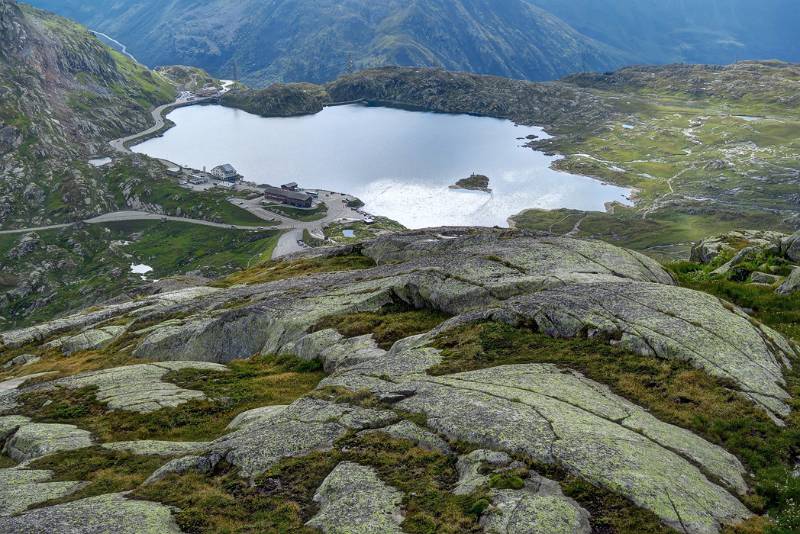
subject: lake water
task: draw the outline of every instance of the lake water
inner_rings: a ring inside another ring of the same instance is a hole
[[[230,162],[247,180],[275,185],[296,181],[303,187],[345,192],[361,198],[370,213],[389,217],[410,228],[444,225],[465,225],[506,226],[508,217],[527,208],[602,210],[607,201],[627,202],[630,191],[588,178],[551,170],[550,166],[555,159],[523,146],[527,135],[547,136],[541,128],[516,126],[510,121],[470,116],[426,113],[357,105],[330,107],[315,115],[292,118],[264,118],[223,106],[196,106],[180,108],[167,115],[176,125],[162,137],[148,140],[133,150],[194,168],[209,168]],[[474,173],[489,176],[493,193],[449,189],[451,184]]]

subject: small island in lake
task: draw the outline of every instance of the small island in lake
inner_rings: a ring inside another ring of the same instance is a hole
[[[488,193],[492,192],[491,188],[489,188],[490,180],[487,176],[478,174],[472,174],[470,177],[462,179],[456,182],[456,184],[450,186],[451,189],[460,189],[480,191]]]

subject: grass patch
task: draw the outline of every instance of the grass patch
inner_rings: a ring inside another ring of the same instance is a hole
[[[230,421],[241,412],[262,406],[288,404],[312,390],[324,376],[319,362],[308,362],[285,357],[254,357],[248,360],[235,361],[229,364],[231,371],[222,373],[192,369],[185,369],[168,375],[163,379],[186,389],[202,391],[208,396],[207,400],[189,402],[174,408],[168,408],[147,414],[117,411],[109,412],[104,404],[97,401],[93,388],[32,393],[22,397],[19,412],[42,422],[74,424],[93,433],[103,442],[148,439],[175,441],[203,441],[213,439],[223,434]]]
[[[43,507],[100,495],[133,490],[155,471],[167,462],[168,458],[157,456],[142,456],[123,451],[111,451],[98,446],[71,451],[58,452],[36,460],[30,465],[31,469],[49,470],[53,472],[53,481],[87,481],[89,484],[72,494],[65,497],[40,503],[37,507]]]
[[[403,507],[407,513],[402,528],[409,533],[458,533],[481,532],[478,524],[479,514],[488,504],[481,492],[466,496],[456,496],[448,491],[457,479],[454,458],[415,447],[411,442],[392,438],[384,434],[367,434],[359,437],[351,435],[339,440],[334,451],[327,453],[313,453],[304,457],[285,459],[255,480],[253,487],[226,466],[209,479],[192,474],[169,477],[163,481],[135,491],[135,497],[157,501],[182,508],[176,518],[181,528],[188,532],[256,532],[279,533],[287,532],[312,533],[303,525],[318,511],[312,497],[326,476],[343,460],[373,467],[382,481],[405,492]]]
[[[303,259],[289,262],[285,261],[271,261],[261,265],[235,273],[211,284],[215,287],[228,287],[241,284],[247,285],[264,283],[318,273],[357,270],[369,268],[375,266],[374,260],[365,256],[353,254],[349,255]]]
[[[321,319],[311,330],[316,331],[330,328],[349,338],[372,334],[380,347],[387,350],[396,342],[407,337],[427,332],[431,330],[449,318],[450,316],[441,312],[424,309],[415,309],[402,306],[390,306],[378,312],[363,312],[331,316]]]

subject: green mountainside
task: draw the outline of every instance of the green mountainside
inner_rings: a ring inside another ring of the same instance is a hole
[[[142,209],[152,212],[244,225],[260,226],[266,223],[228,202],[226,193],[196,194],[165,178],[164,167],[144,157],[112,154],[108,140],[143,130],[152,124],[151,108],[174,100],[176,88],[167,77],[152,71],[101,44],[88,30],[69,20],[8,0],[0,0],[0,219],[0,231],[82,221],[94,216],[125,209]],[[274,231],[250,232],[203,228],[181,223],[164,224],[153,222],[82,225],[18,234],[0,235],[0,329],[26,324],[115,297],[160,290],[151,280],[190,273],[189,280],[221,275],[271,251],[278,237]],[[173,68],[165,74],[183,76],[176,85],[210,82],[208,75],[197,70]],[[131,264],[145,263],[155,269],[147,282],[131,270]],[[115,155],[114,164],[97,168],[88,163],[90,157]],[[166,288],[185,283],[180,280],[164,282]]]
[[[110,3],[98,0],[32,0],[34,4],[70,17],[124,42],[139,60],[151,66],[177,63],[198,66],[221,78],[232,78],[236,71],[248,85],[263,86],[273,82],[327,82],[348,71],[389,65],[428,66],[532,80],[553,80],[567,74],[591,70],[607,70],[629,64],[686,62],[724,64],[747,59],[777,59],[800,62],[800,48],[797,29],[800,24],[800,9],[794,0],[547,0],[347,0],[241,0],[233,3],[221,0],[177,0],[172,2],[120,0]]]

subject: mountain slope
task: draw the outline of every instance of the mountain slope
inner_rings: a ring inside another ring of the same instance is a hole
[[[143,2],[120,1],[108,8],[105,2],[37,0],[36,4],[75,18],[124,42],[139,59],[149,65],[181,63],[200,66],[221,77],[231,77],[236,61],[244,81],[257,85],[275,81],[328,81],[347,70],[350,59],[356,69],[386,65],[429,66],[530,79],[552,79],[577,70],[600,70],[628,61],[629,57],[582,35],[527,0],[433,0],[408,2],[397,0],[306,0],[289,2],[282,0],[226,2],[221,0],[158,2],[151,0]]]
[[[237,69],[243,81],[256,86],[276,81],[319,82],[332,80],[352,66],[355,70],[385,65],[428,66],[533,80],[546,80],[588,70],[606,70],[627,64],[689,62],[723,64],[744,59],[778,59],[800,62],[800,6],[793,0],[767,0],[756,3],[745,0],[407,0],[238,0],[177,0],[165,3],[154,0],[118,0],[111,4],[98,0],[33,0],[33,3],[78,20],[125,43],[138,59],[151,66],[180,63],[201,66],[219,77],[232,77]]]
[[[30,223],[70,220],[93,213],[107,205],[103,185],[87,165],[86,158],[104,149],[107,140],[149,126],[151,106],[171,100],[175,91],[167,81],[103,45],[83,27],[59,17],[29,7],[19,6],[11,0],[0,0],[0,158],[0,226],[26,226]]]
[[[781,59],[787,61],[800,61],[800,4],[792,0],[762,0],[755,2],[748,0],[531,0],[536,4],[563,20],[579,32],[611,46],[634,53],[639,63],[708,63],[725,64],[747,59]]]

